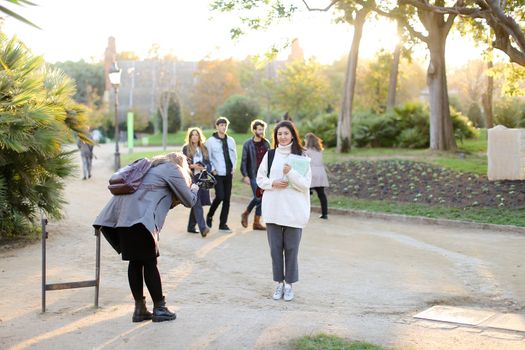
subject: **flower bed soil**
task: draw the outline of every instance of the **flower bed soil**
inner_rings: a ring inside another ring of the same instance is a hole
[[[525,208],[525,181],[489,181],[487,177],[469,173],[463,173],[424,163],[402,160],[383,160],[379,161],[351,161],[326,165],[330,183],[329,193],[335,195],[341,195],[359,199],[382,200],[396,201],[441,206],[464,207],[515,208]]]

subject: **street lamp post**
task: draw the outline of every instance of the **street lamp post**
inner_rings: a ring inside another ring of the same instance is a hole
[[[119,127],[118,108],[118,91],[120,83],[121,74],[121,70],[118,66],[116,60],[109,71],[108,76],[109,74],[109,79],[114,89],[115,95],[115,118],[114,116],[115,124],[115,157],[114,161],[115,165],[115,171],[121,168],[120,167],[119,139],[120,133]]]

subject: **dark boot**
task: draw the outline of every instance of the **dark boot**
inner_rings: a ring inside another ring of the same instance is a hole
[[[255,215],[254,220],[253,226],[253,230],[266,230],[266,226],[264,226],[261,222],[261,216],[257,215]]]
[[[152,313],[148,311],[146,305],[144,296],[141,300],[136,300],[135,303],[135,308],[132,319],[133,322],[141,322],[147,320],[151,320],[152,318]]]
[[[152,320],[154,322],[159,322],[175,320],[176,318],[176,314],[171,312],[170,312],[166,306],[165,298],[163,296],[160,301],[154,302],[154,306]]]
[[[249,213],[246,209],[241,215],[241,224],[245,229],[248,225],[248,221]]]

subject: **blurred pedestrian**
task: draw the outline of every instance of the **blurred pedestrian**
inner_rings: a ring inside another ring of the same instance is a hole
[[[311,190],[315,190],[320,201],[321,207],[321,214],[318,218],[324,219],[328,219],[328,208],[327,197],[325,192],[325,188],[330,186],[329,185],[328,179],[323,160],[323,153],[324,149],[322,140],[313,133],[306,133],[305,138],[306,153],[311,159],[311,167],[312,173]]]
[[[252,227],[255,230],[266,230],[266,228],[261,222],[261,217],[262,213],[261,206],[261,198],[262,194],[257,185],[257,171],[264,156],[270,147],[270,143],[265,138],[265,132],[267,124],[264,121],[256,119],[251,124],[252,137],[244,142],[243,146],[240,170],[243,177],[243,182],[251,187],[253,196],[245,210],[241,216],[241,225],[246,228],[248,225],[249,215],[255,206],[255,212],[254,221]]]
[[[191,169],[193,177],[193,182],[195,182],[198,175],[205,171],[211,171],[211,166],[207,149],[204,143],[206,140],[200,128],[194,127],[188,129],[184,145],[182,149],[183,154],[187,157],[190,169]],[[195,228],[196,223],[197,224],[202,237],[206,237],[210,230],[207,226],[204,217],[203,206],[211,204],[209,191],[208,189],[200,188],[198,192],[198,196],[196,204],[191,209],[187,229],[188,233],[198,233]]]
[[[79,138],[77,142],[77,146],[80,151],[81,158],[82,162],[82,169],[83,175],[82,180],[87,180],[85,179],[91,178],[92,163],[93,155],[93,145],[85,142]]]
[[[235,140],[227,134],[229,124],[229,120],[224,117],[219,117],[215,123],[217,131],[206,141],[206,146],[208,150],[209,158],[212,165],[212,174],[216,177],[217,182],[215,186],[215,197],[206,216],[206,225],[211,228],[214,214],[222,202],[219,225],[219,231],[227,233],[232,232],[227,224],[229,212],[232,187],[233,176],[235,168],[237,156]]]

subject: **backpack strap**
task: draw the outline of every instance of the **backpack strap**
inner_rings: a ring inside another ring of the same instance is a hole
[[[275,154],[275,149],[272,149],[268,150],[268,172],[267,170],[268,178],[270,173],[270,172],[274,158]]]

